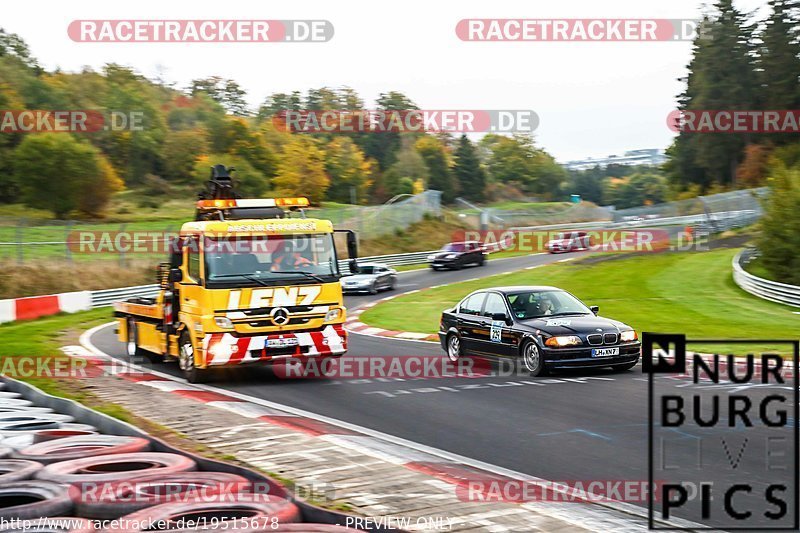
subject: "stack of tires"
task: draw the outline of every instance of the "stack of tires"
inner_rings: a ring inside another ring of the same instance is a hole
[[[200,471],[194,459],[185,455],[151,451],[152,441],[141,437],[100,434],[94,427],[76,423],[71,416],[55,413],[49,408],[35,406],[15,393],[0,390],[0,532],[128,532],[168,530],[174,533],[202,530],[247,532],[270,531],[317,532],[353,530],[331,525],[303,523],[302,512],[287,493],[275,494],[271,484],[262,484],[233,473]]]

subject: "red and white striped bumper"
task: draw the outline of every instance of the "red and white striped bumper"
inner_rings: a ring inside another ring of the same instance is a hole
[[[326,355],[340,355],[346,352],[347,344],[347,334],[342,324],[328,325],[320,331],[275,333],[266,335],[248,336],[238,336],[227,333],[207,333],[203,339],[203,347],[207,366],[231,365],[261,361],[268,361],[275,357],[296,357]],[[287,349],[278,349],[266,347],[270,339],[297,339],[297,344],[290,347],[294,352],[287,354]]]

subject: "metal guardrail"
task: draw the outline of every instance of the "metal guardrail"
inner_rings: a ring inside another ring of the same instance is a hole
[[[135,297],[151,298],[157,296],[159,289],[159,285],[155,284],[91,291],[91,308],[96,308],[109,306],[116,302]],[[358,263],[381,263],[390,266],[399,266],[419,264],[426,262],[428,256],[436,251],[424,251],[401,254],[396,254],[358,258]],[[347,272],[349,260],[339,260],[339,267],[342,272]]]
[[[91,304],[92,308],[96,308],[109,306],[116,302],[135,297],[155,297],[159,291],[159,285],[155,284],[146,285],[91,291]]]
[[[777,282],[758,277],[747,272],[743,267],[758,255],[757,249],[744,249],[736,255],[732,261],[733,273],[733,277],[736,284],[745,291],[757,297],[775,302],[797,307],[800,307],[800,286],[791,285]]]

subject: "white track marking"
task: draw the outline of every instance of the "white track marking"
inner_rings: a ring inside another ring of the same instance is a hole
[[[193,388],[224,395],[286,413],[339,427],[389,444],[391,449],[397,450],[397,447],[404,447],[415,452],[430,455],[446,462],[468,466],[513,479],[546,484],[547,480],[446,451],[368,428],[311,412],[233,391],[204,384],[189,384],[183,379],[161,372],[134,365],[129,365],[133,368],[174,382],[181,383]],[[625,502],[601,502],[592,503],[594,507],[570,507],[571,518],[578,521],[596,519],[607,509],[626,514],[641,520],[647,520],[647,509]],[[116,324],[116,322],[111,322],[88,329],[80,337],[80,344],[97,356],[112,359],[114,358],[96,347],[91,341],[91,337],[100,330]],[[682,521],[684,527],[703,527],[698,524]],[[608,520],[616,517],[606,516]],[[632,522],[632,526],[641,525]]]

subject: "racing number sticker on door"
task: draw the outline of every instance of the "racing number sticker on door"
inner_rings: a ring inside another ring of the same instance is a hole
[[[503,321],[492,321],[490,332],[490,338],[491,342],[501,342],[502,336],[502,330],[504,323]]]

